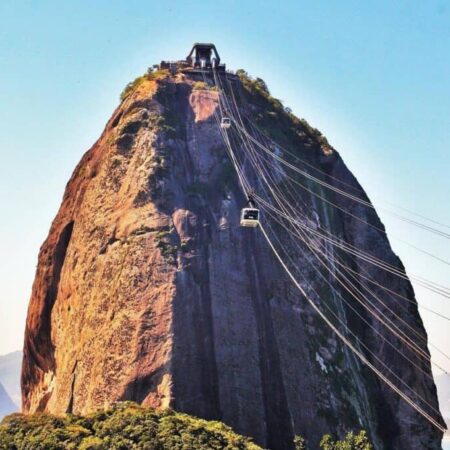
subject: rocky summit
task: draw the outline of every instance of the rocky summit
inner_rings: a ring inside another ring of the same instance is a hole
[[[85,414],[127,399],[159,409],[171,408],[206,419],[221,420],[241,434],[252,437],[258,445],[275,450],[293,449],[293,435],[303,435],[314,449],[325,432],[343,436],[348,430],[366,429],[377,450],[439,450],[441,433],[357,360],[320,319],[286,275],[258,228],[248,230],[239,226],[240,211],[246,202],[225,146],[216,114],[220,114],[219,91],[211,75],[172,66],[152,71],[129,84],[100,138],[80,161],[66,187],[62,203],[40,252],[27,318],[22,375],[23,411]],[[224,71],[218,75],[226,86],[232,86],[241,117],[252,117],[259,128],[288,150],[322,172],[314,174],[328,183],[360,192],[370,202],[336,151],[321,134],[271,96],[263,80],[250,78],[243,70],[233,74]],[[398,375],[409,387],[438,409],[429,360],[420,360],[407,348],[402,349],[415,365],[400,357],[381,337],[401,348],[404,344],[361,306],[350,307],[342,300],[355,301],[331,276],[325,280],[317,275],[314,258],[292,249],[291,254],[303,276],[303,286],[315,289],[349,331],[358,336],[368,351]],[[391,264],[404,274],[404,268],[391,248],[375,210],[308,182],[309,191],[299,188],[289,194],[303,201],[313,212],[314,220],[347,242]],[[360,286],[367,286],[369,278],[411,300],[404,303],[376,285],[369,285],[384,303],[378,307],[388,318],[397,313],[419,337],[427,356],[426,337],[410,282],[350,255],[345,258]],[[320,194],[351,214],[319,201],[311,192]],[[234,141],[235,149],[245,166],[245,146]],[[290,245],[286,231],[278,230],[281,244]],[[334,265],[335,253],[330,250],[327,261]],[[281,149],[276,151],[288,160],[290,156]],[[257,176],[248,173],[257,187]],[[330,286],[341,294],[332,295]]]

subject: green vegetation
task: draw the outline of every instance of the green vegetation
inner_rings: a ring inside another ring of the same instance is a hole
[[[165,79],[170,73],[166,70],[153,70],[153,68],[149,68],[145,74],[136,78],[136,79],[128,83],[125,87],[120,95],[120,100],[123,101],[130,94],[140,85],[146,80],[150,81],[151,80],[157,81]]]
[[[208,88],[208,86],[206,82],[202,81],[195,81],[193,85],[193,90],[207,90]]]
[[[251,78],[246,71],[240,69],[236,73],[240,80],[244,89],[244,94],[249,104],[260,106],[260,110],[257,114],[256,119],[257,123],[277,141],[283,146],[289,147],[300,136],[305,135],[319,143],[324,152],[331,151],[331,147],[326,138],[320,131],[313,127],[304,119],[297,118],[288,107],[284,107],[281,101],[275,98],[271,95],[265,82],[260,78]]]
[[[123,450],[186,450],[190,449],[207,450],[262,450],[249,439],[234,433],[231,428],[219,422],[202,420],[188,415],[168,410],[161,412],[139,406],[131,402],[119,403],[110,410],[95,413],[85,417],[70,415],[60,418],[44,414],[29,416],[14,414],[4,419],[0,426],[0,450]]]
[[[176,88],[175,84],[166,81],[159,83],[156,98],[163,107],[162,119],[165,121],[162,124],[161,130],[165,133],[168,138],[177,138],[177,133],[184,129],[185,125],[184,121],[180,120],[178,108],[178,100],[176,96]]]
[[[307,450],[305,443],[305,439],[298,435],[294,437],[294,440],[295,450]]]
[[[135,88],[145,80],[145,76],[141,76],[139,77],[138,77],[134,80],[128,83],[123,90],[120,95],[120,100],[123,101]]]
[[[67,415],[63,417],[57,417],[47,414],[38,414],[27,416],[19,414],[13,414],[5,418],[0,424],[0,450],[212,450],[263,450],[248,438],[237,434],[229,427],[220,422],[200,419],[170,410],[160,411],[140,406],[132,402],[121,402],[106,411],[101,411],[85,416]],[[320,444],[320,450],[373,450],[365,431],[361,431],[357,434],[349,432],[343,440],[335,441],[328,435],[324,436]],[[295,450],[309,450],[301,436],[295,436],[294,441]]]
[[[373,450],[373,446],[369,441],[366,431],[362,430],[357,434],[355,434],[352,432],[347,433],[347,434],[343,440],[334,441],[330,435],[324,435],[320,443],[320,450]],[[295,450],[309,450],[305,443],[305,440],[300,436],[295,436],[294,441]]]
[[[162,115],[154,113],[150,113],[148,120],[150,125],[154,128],[159,130],[165,133],[168,138],[176,138],[176,123],[174,123],[174,119],[168,112]]]
[[[348,433],[344,439],[339,441],[333,441],[330,435],[325,435],[322,439],[320,445],[322,450],[373,450],[373,446],[369,441],[367,434],[363,429],[357,435],[352,432]]]
[[[188,252],[190,248],[190,242],[186,240],[182,240],[181,244],[180,245],[180,250],[185,253],[186,252]]]
[[[170,263],[175,265],[177,257],[178,250],[178,246],[174,244],[170,231],[159,231],[155,237],[156,247],[160,249],[161,255]]]
[[[197,81],[193,83],[193,89],[194,91],[199,90],[205,90],[216,91],[219,89],[215,86],[212,86],[207,83],[203,81]]]

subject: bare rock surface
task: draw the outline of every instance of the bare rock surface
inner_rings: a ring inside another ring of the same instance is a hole
[[[254,437],[257,443],[273,450],[292,449],[293,434],[302,434],[314,446],[324,433],[339,433],[366,427],[378,450],[439,450],[441,434],[359,364],[317,317],[286,276],[258,231],[239,228],[239,213],[244,201],[233,174],[214,115],[218,108],[218,92],[214,89],[196,89],[194,76],[167,73],[142,78],[113,114],[100,138],[81,160],[68,183],[60,209],[41,249],[27,317],[22,376],[23,412],[86,413],[126,399],[161,408],[170,407],[208,419],[221,419],[240,433]],[[337,153],[302,122],[296,122],[276,104],[268,109],[267,100],[256,91],[246,92],[245,82],[235,81],[237,91],[242,93],[242,113],[270,114],[279,132],[292,135],[297,153],[334,177],[360,190],[359,185]],[[295,255],[309,286],[320,290],[347,325],[361,336],[364,343],[435,407],[438,403],[428,361],[421,363],[422,371],[414,370],[358,319],[339,298],[331,293],[314,270],[315,262],[303,254]],[[403,269],[384,235],[350,216],[335,211],[300,188],[297,193],[314,211],[315,220],[353,244]],[[415,300],[410,283],[348,257],[356,274],[363,273]],[[396,311],[423,339],[426,353],[426,335],[414,301],[402,309],[381,289],[376,293],[386,301],[386,315]],[[333,200],[367,222],[383,227],[375,212],[342,197]],[[360,313],[386,336],[386,330],[362,309]],[[333,263],[333,249],[328,258]]]

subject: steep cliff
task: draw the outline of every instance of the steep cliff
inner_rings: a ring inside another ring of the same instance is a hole
[[[218,90],[195,73],[159,71],[137,79],[128,88],[99,140],[83,157],[69,180],[60,209],[41,250],[27,318],[22,379],[24,412],[85,413],[124,399],[159,408],[171,407],[207,419],[219,419],[268,449],[291,449],[293,434],[301,434],[315,446],[323,433],[366,427],[378,450],[440,449],[440,433],[359,363],[336,339],[293,287],[258,230],[244,230],[238,226],[240,209],[245,204],[213,114],[218,110]],[[321,134],[285,111],[280,103],[270,97],[263,81],[253,82],[244,73],[232,78],[242,115],[251,114],[273,138],[333,177],[327,181],[339,180],[359,190],[359,184]],[[437,398],[428,360],[420,363],[422,372],[407,364],[359,319],[361,315],[383,335],[387,331],[361,307],[357,317],[339,297],[333,294],[316,272],[314,260],[299,252],[292,254],[310,286],[320,291],[350,330],[358,334],[367,347],[437,409]],[[385,235],[298,188],[294,194],[313,210],[317,220],[352,244],[404,270]],[[347,261],[357,275],[362,273],[414,300],[411,284],[348,256]],[[426,342],[426,335],[414,301],[402,306],[375,286],[378,295],[385,300],[385,314],[398,313]],[[343,197],[332,199],[356,216],[383,229],[376,213]],[[290,246],[287,234],[280,230],[280,239]],[[400,346],[398,338],[386,336]],[[368,281],[360,277],[360,286]]]

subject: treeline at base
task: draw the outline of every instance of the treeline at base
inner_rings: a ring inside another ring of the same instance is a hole
[[[143,407],[131,402],[123,402],[106,411],[101,411],[85,416],[67,415],[61,418],[47,414],[24,415],[20,414],[13,414],[5,418],[0,425],[0,450],[129,450],[235,450],[263,450],[248,438],[237,434],[229,427],[219,421],[208,421],[170,410],[159,411]],[[349,433],[343,441],[335,441],[329,436],[324,436],[320,445],[322,450],[373,450],[364,430],[357,434]],[[314,450],[307,447],[302,437],[296,436],[293,443],[296,450]]]

